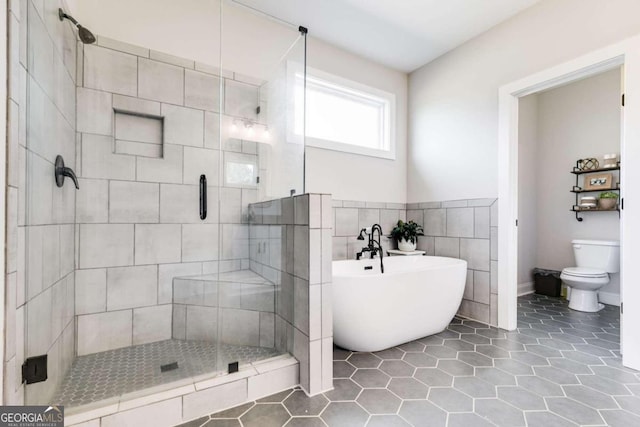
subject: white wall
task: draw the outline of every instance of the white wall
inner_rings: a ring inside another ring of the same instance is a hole
[[[221,54],[223,68],[264,79],[268,78],[288,48],[298,36],[297,29],[282,25],[224,1],[222,9],[222,52],[219,48],[220,5],[219,1],[185,0],[178,2],[171,0],[154,0],[154,7],[149,7],[149,0],[70,0],[71,9],[81,23],[99,35],[206,63],[219,67]],[[313,28],[309,28],[307,63],[312,67],[372,86],[396,95],[397,114],[396,123],[396,160],[386,160],[307,147],[306,190],[311,192],[331,193],[334,198],[365,201],[406,202],[407,177],[406,173],[407,85],[407,74],[377,64],[313,38]]]
[[[538,95],[534,94],[520,99],[519,108],[518,151],[518,251],[518,284],[527,284],[532,281],[531,270],[537,266],[537,249],[538,239],[537,228],[538,200],[537,172],[541,171],[542,167],[538,160]],[[561,171],[566,173],[566,166]],[[563,213],[568,214],[565,209]]]
[[[633,0],[545,0],[416,71],[410,75],[408,170],[408,202],[447,200],[497,196],[498,126],[498,88],[502,85],[593,50],[637,34],[640,30],[640,2]]]
[[[537,266],[558,270],[575,264],[571,243],[572,239],[620,240],[620,220],[617,212],[584,213],[582,222],[576,221],[574,214],[568,211],[575,202],[575,195],[568,190],[575,184],[575,176],[568,173],[578,158],[595,157],[603,164],[603,153],[620,153],[621,108],[620,104],[621,82],[620,70],[618,69],[540,94],[538,98],[538,157],[535,163],[539,165],[536,182],[538,186],[537,196]],[[619,293],[619,274],[614,274],[608,287],[602,288],[603,292]],[[597,196],[598,192],[586,195]]]
[[[390,160],[307,147],[306,186],[308,192],[316,192],[331,193],[334,199],[396,203],[405,203],[407,195],[407,175],[406,171],[407,151],[407,77],[405,73],[390,69],[359,57],[315,39],[311,38],[308,45],[308,65],[391,93],[396,94],[396,160]]]

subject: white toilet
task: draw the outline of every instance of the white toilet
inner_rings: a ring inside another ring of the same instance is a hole
[[[570,299],[569,308],[584,312],[597,312],[605,306],[598,302],[598,290],[609,282],[609,273],[618,273],[620,268],[619,247],[619,241],[577,240],[572,241],[574,255],[577,267],[570,267],[563,269],[560,279],[570,288]]]

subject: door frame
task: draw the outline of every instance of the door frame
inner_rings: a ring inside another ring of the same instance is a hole
[[[7,24],[9,4],[4,7],[0,8],[0,54],[0,76],[0,98],[4,102],[0,102],[0,120],[4,123],[0,127],[0,141],[4,141],[4,149],[0,150],[0,200],[2,200],[2,207],[0,210],[0,242],[0,256],[2,260],[0,271],[0,283],[2,283],[0,295],[0,327],[2,342],[0,346],[0,402],[5,403],[4,394],[5,349],[6,321],[5,301],[6,285],[6,220],[7,216],[6,207],[6,172],[7,168],[6,163],[7,158],[6,155],[8,144],[8,125],[7,106],[9,101],[8,96],[8,86],[10,83],[8,80],[8,28]]]
[[[631,221],[640,217],[640,161],[640,82],[640,36],[636,36],[546,69],[500,87],[499,92],[499,230],[498,247],[499,256],[498,275],[498,327],[513,331],[517,326],[517,288],[518,242],[517,224],[518,204],[518,118],[519,98],[574,82],[622,66],[624,70],[622,81],[625,97],[621,126],[621,202],[624,206],[620,216],[621,266],[620,295],[624,310],[620,320],[629,325],[640,325],[640,286],[635,286],[632,271],[634,260],[640,259],[640,221]],[[621,326],[621,348],[623,352],[623,365],[640,370],[640,334],[633,334],[633,329]]]

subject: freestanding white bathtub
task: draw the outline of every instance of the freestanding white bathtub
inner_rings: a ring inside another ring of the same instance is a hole
[[[384,275],[380,271],[380,259],[333,261],[333,306],[334,344],[353,351],[378,351],[440,332],[446,328],[459,308],[465,287],[467,262],[459,259],[428,256],[398,256],[384,258]],[[365,266],[373,268],[365,270]]]

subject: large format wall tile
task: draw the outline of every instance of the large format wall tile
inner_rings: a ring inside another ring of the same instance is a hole
[[[225,94],[224,110],[225,114],[232,116],[253,119],[257,118],[256,110],[259,105],[259,94],[258,87],[240,82],[226,80],[224,88]]]
[[[133,310],[133,344],[135,345],[170,339],[171,335],[172,304],[169,304],[139,308]]]
[[[157,184],[126,181],[110,181],[109,190],[109,222],[114,223],[157,223],[159,220],[159,185]]]
[[[82,224],[80,228],[79,250],[80,254],[80,268],[89,268],[133,265],[134,255],[134,226],[131,224]]]
[[[84,133],[82,136],[82,177],[91,178],[127,180],[131,181],[135,180],[136,172],[136,158],[132,156],[113,154],[113,141],[111,137]]]
[[[168,183],[182,183],[182,179],[183,173],[182,169],[183,165],[183,150],[181,146],[168,144],[163,144],[163,158],[158,159],[153,158],[125,156],[136,160],[136,178],[140,181]]]
[[[143,58],[138,58],[138,96],[142,98],[175,104],[182,105],[184,100],[184,72],[183,68]]]
[[[109,312],[78,316],[77,332],[78,336],[78,356],[129,346],[132,344],[132,310],[122,310],[121,311]]]
[[[77,270],[75,274],[76,275],[75,286],[75,311],[76,315],[95,313],[106,311],[107,274],[106,268],[97,269]]]
[[[460,239],[460,257],[468,261],[468,268],[476,270],[486,271],[490,271],[490,243],[488,239]]]
[[[446,221],[447,237],[474,237],[474,208],[453,208],[451,209],[447,209],[447,219]]]
[[[123,267],[111,268],[107,270],[107,310],[112,311],[130,308],[141,307],[155,305],[157,302],[157,265],[151,265],[149,266]]]
[[[113,120],[112,97],[110,93],[80,87],[77,91],[77,102],[78,106],[77,117],[77,131],[82,132],[104,135],[113,135]]]
[[[204,112],[198,110],[167,104],[162,104],[161,109],[161,113],[164,118],[164,137],[165,143],[172,144],[199,147],[204,147]]]
[[[78,192],[76,198],[76,221],[79,223],[104,223],[108,222],[109,210],[109,181],[98,179],[87,179],[79,178],[79,184],[83,191]]]
[[[221,81],[219,77],[191,70],[185,70],[185,106],[212,111],[219,112],[220,106]]]
[[[200,224],[195,224],[191,225],[182,225],[182,261],[187,262],[213,260],[218,259],[218,225]]]
[[[173,263],[181,261],[181,226],[178,224],[137,224],[135,230],[135,265]]]
[[[5,340],[5,399],[8,404],[18,405],[48,402],[71,365],[74,348],[74,301],[75,207],[77,193],[69,179],[63,188],[56,187],[52,172],[56,155],[62,155],[67,166],[77,169],[76,158],[76,41],[73,25],[67,22],[61,24],[57,17],[58,2],[11,1],[7,10],[8,35],[7,78],[8,89],[7,146],[7,217],[6,262],[7,304],[4,312],[7,328]],[[48,381],[31,385],[22,384],[20,372],[25,356],[48,355],[50,373]]]
[[[85,87],[91,88],[118,94],[136,96],[137,92],[137,60],[136,56],[101,47],[96,45],[84,45],[83,49],[84,53],[84,69],[83,71]]]
[[[182,182],[188,184],[199,185],[200,175],[205,174],[207,181],[207,185],[212,186],[218,186],[218,180],[220,155],[219,151],[207,149],[188,147],[184,147],[184,169]]]

